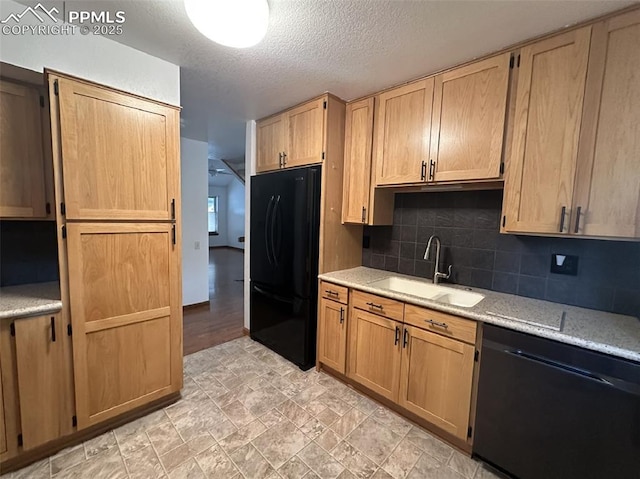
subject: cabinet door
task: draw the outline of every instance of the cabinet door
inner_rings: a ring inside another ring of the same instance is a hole
[[[578,139],[582,114],[587,62],[591,32],[591,27],[586,27],[533,44],[522,49],[518,75],[512,153],[505,180],[504,229],[511,232],[544,233],[567,233],[569,229],[569,219],[576,166]]]
[[[15,321],[15,341],[18,387],[20,402],[20,422],[24,450],[30,449],[73,432],[72,415],[73,395],[69,379],[64,377],[67,372],[63,342],[69,339],[59,314],[39,317],[24,318]]]
[[[424,173],[429,162],[432,108],[434,85],[434,78],[429,78],[379,94],[375,116],[376,130],[375,134],[376,150],[376,185],[411,183],[417,183],[426,179]]]
[[[286,137],[287,147],[285,151],[284,163],[286,167],[300,166],[322,162],[323,157],[324,131],[324,105],[325,99],[321,98],[304,104],[291,110],[286,113]]]
[[[174,108],[98,86],[65,78],[59,78],[60,139],[61,143],[66,214],[66,219],[137,220],[169,220],[174,218],[179,198],[179,111]]]
[[[348,376],[373,391],[389,399],[397,401],[400,372],[401,344],[400,346],[401,323],[378,316],[352,307],[350,315],[349,334],[350,338]]]
[[[343,200],[342,223],[368,223],[369,196],[371,179],[374,101],[374,97],[346,105],[345,152]]]
[[[285,115],[279,115],[274,117],[258,122],[256,126],[257,157],[256,158],[256,171],[261,172],[279,169],[281,165],[282,156],[285,150]]]
[[[3,319],[0,323],[0,444],[0,462],[17,455],[18,451],[19,415],[17,377],[15,363],[15,343],[11,334],[11,320]]]
[[[636,10],[594,25],[593,30],[579,153],[579,159],[574,200],[574,221],[571,226],[571,233],[583,235],[640,238],[640,11]]]
[[[466,439],[469,424],[475,348],[470,345],[413,327],[405,325],[406,345],[403,349],[402,360],[399,405],[420,416],[447,432],[462,439]]]
[[[67,223],[68,239],[69,290],[73,335],[73,345],[78,427],[83,428],[97,423],[179,390],[182,385],[182,348],[181,273],[179,263],[180,244],[172,244],[172,225],[164,223],[146,224],[123,224]]]
[[[320,318],[318,332],[318,357],[320,362],[343,374],[345,373],[346,365],[346,342],[347,320],[347,310],[346,306],[337,302],[322,298],[321,303]]]
[[[449,181],[495,179],[500,178],[508,90],[510,53],[503,54],[435,76],[435,83],[433,117],[433,131],[431,137],[431,153],[434,164],[429,166],[428,179],[435,181]]]
[[[45,185],[41,120],[40,94],[35,88],[0,80],[0,217],[9,218],[15,217],[24,218],[46,217],[45,206]]]

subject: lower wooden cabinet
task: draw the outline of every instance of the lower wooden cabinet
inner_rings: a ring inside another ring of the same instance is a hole
[[[20,421],[23,449],[27,450],[73,432],[74,405],[70,358],[66,353],[67,349],[63,343],[70,340],[60,314],[18,319],[14,320],[15,340],[15,349],[20,409]]]
[[[476,361],[476,345],[478,324],[474,321],[352,289],[342,296],[349,299],[348,322],[345,305],[326,297],[320,291],[320,314],[318,334],[318,361],[325,365],[418,416],[455,438],[467,443],[471,416],[473,383]],[[323,282],[323,290],[334,286]]]
[[[11,320],[6,319],[0,321],[0,441],[0,460],[3,461],[16,455],[18,450],[19,418],[19,413],[17,389],[17,377],[15,365],[15,344],[11,335]]]
[[[78,428],[82,428],[93,425],[180,390],[182,386],[182,312],[180,292],[180,244],[174,244],[174,225],[166,223],[119,224],[89,223],[67,223],[70,307],[73,329],[74,370],[76,389]]]
[[[340,373],[344,374],[346,370],[347,306],[336,301],[321,298],[320,313],[318,328],[318,360]]]
[[[391,400],[397,401],[400,376],[401,342],[402,323],[373,314],[353,307],[350,314],[349,337],[349,367],[347,376],[379,394]]]
[[[434,425],[451,434],[462,439],[466,439],[469,423],[475,347],[471,345],[414,327],[406,325],[404,327],[399,402],[401,406],[427,420]]]
[[[48,442],[70,434],[74,431],[74,418],[75,412],[71,358],[70,353],[70,340],[61,313],[51,315],[14,319],[3,319],[0,326],[0,461],[16,456],[21,451],[27,451]]]

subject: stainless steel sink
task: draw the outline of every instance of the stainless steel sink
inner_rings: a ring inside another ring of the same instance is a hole
[[[484,299],[485,296],[479,293],[461,290],[453,288],[420,281],[411,280],[404,278],[391,276],[387,278],[370,283],[368,284],[371,286],[389,290],[400,293],[408,294],[442,303],[469,308],[474,306]]]

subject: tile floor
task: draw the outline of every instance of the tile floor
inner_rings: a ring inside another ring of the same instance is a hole
[[[5,475],[1,479],[80,478],[102,479],[137,478],[306,479],[394,478],[488,479],[498,477],[477,462],[461,454],[423,430],[327,375],[313,370],[303,373],[295,366],[251,339],[245,337],[184,357],[185,380],[182,399],[175,404],[13,473]]]

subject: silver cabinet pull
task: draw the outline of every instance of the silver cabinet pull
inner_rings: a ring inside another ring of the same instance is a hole
[[[443,322],[437,322],[433,320],[429,319],[424,321],[434,326],[441,327],[446,329],[448,328],[448,324]]]
[[[400,329],[397,325],[395,328],[395,338],[394,345],[397,345],[399,341],[400,335]]]
[[[421,166],[421,181],[425,181],[426,179],[426,162],[424,161],[422,161]]]
[[[339,293],[335,291],[331,290],[325,290],[326,294],[330,295],[328,296],[333,296],[338,297],[339,295]]]
[[[403,348],[407,348],[406,347],[408,343],[408,339],[409,333],[407,328],[405,327],[403,335]]]
[[[366,207],[363,206],[362,209],[362,223],[365,223],[366,221]]]
[[[340,309],[340,324],[343,324],[344,322],[344,309],[342,306]]]
[[[382,311],[383,310],[383,306],[382,305],[371,302],[367,302],[366,304],[371,308],[374,309],[378,309]]]

